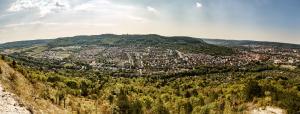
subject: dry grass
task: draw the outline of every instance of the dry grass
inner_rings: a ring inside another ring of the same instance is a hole
[[[71,113],[64,109],[52,104],[51,102],[42,98],[40,98],[40,93],[42,93],[46,90],[43,89],[45,85],[40,83],[36,83],[39,85],[32,85],[21,73],[17,72],[6,63],[4,61],[0,60],[0,65],[2,73],[0,74],[1,78],[0,80],[1,84],[5,89],[6,90],[17,95],[19,98],[20,103],[25,105],[28,109],[34,113],[41,114],[39,113],[48,114],[57,114],[55,113],[63,114],[67,114]]]
[[[112,113],[110,109],[109,103],[101,101],[96,102],[95,100],[87,99],[87,98],[68,95],[65,96],[65,104],[63,101],[58,103],[56,94],[58,93],[57,89],[52,88],[41,82],[37,81],[33,83],[26,79],[31,76],[27,75],[29,74],[25,74],[27,78],[21,73],[16,71],[12,68],[6,63],[0,59],[0,68],[4,71],[0,75],[0,82],[3,87],[8,91],[15,94],[19,97],[20,101],[28,110],[38,114],[78,114],[76,113],[85,114],[108,114]]]

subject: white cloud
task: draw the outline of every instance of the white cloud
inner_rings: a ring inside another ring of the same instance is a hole
[[[50,13],[57,12],[58,12],[69,9],[70,7],[70,6],[66,0],[17,0],[12,4],[8,10],[8,11],[13,12],[17,12],[28,9],[36,9],[38,10],[41,17],[42,17]]]
[[[148,22],[148,19],[136,16],[128,16],[128,18],[134,21],[145,23],[147,20]]]
[[[121,4],[114,2],[111,0],[91,0],[84,3],[76,5],[72,8],[72,12],[76,14],[78,14],[82,13],[83,15],[88,14],[88,15],[92,15],[98,20],[102,20],[102,22],[106,21],[107,22],[120,22],[126,20],[128,20],[140,22],[145,22],[146,20],[146,19],[139,16],[137,12],[138,12],[140,11],[139,7],[137,7],[130,5]]]
[[[149,12],[156,13],[156,14],[160,12],[156,9],[150,6],[147,6],[147,9]]]
[[[73,10],[76,11],[99,11],[104,9],[108,9],[106,8],[111,9],[112,7],[116,7],[108,0],[92,0],[87,2],[74,6]]]
[[[196,2],[196,6],[197,8],[201,8],[202,6],[203,5],[199,2]]]
[[[43,24],[41,23],[43,22],[37,21],[36,22],[32,22],[24,23],[25,22],[20,23],[16,23],[12,24],[4,25],[3,28],[10,28],[22,26],[33,25]],[[2,27],[1,26],[1,28],[2,28]]]
[[[75,22],[77,23],[71,22],[48,22],[36,21],[32,21],[34,22],[30,22],[24,23],[26,22],[11,24],[5,25],[2,27],[0,27],[0,31],[1,29],[12,28],[21,27],[36,26],[99,26],[106,27],[115,26],[115,24],[105,23],[81,23],[81,22],[79,23]]]
[[[7,11],[12,12],[19,12],[25,10],[29,10],[33,15],[38,10],[38,16],[43,17],[49,14],[54,13],[60,12],[60,14],[47,18],[49,17],[43,19],[54,19],[55,22],[60,18],[64,20],[71,20],[79,22],[89,21],[90,22],[99,22],[103,23],[112,22],[124,22],[125,20],[130,21],[140,22],[144,22],[147,20],[141,16],[139,12],[143,9],[142,8],[134,6],[127,4],[121,4],[112,0],[16,0],[12,4]],[[158,11],[153,8],[149,8],[153,13]]]
[[[80,4],[74,6],[72,10],[76,12],[80,12],[81,11],[93,13],[94,12],[102,14],[114,14],[118,13],[121,14],[121,13],[125,14],[133,12],[135,10],[137,10],[136,7],[135,7],[128,5],[123,5],[111,2],[113,1],[111,0],[91,0],[84,3]]]

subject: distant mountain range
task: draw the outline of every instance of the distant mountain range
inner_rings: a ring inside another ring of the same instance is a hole
[[[249,46],[266,46],[282,48],[300,49],[300,45],[294,44],[271,42],[254,41],[246,40],[234,40],[212,39],[204,39],[196,38],[181,36],[169,37],[152,34],[146,35],[122,35],[106,34],[101,35],[79,36],[58,38],[56,39],[37,40],[23,41],[12,42],[0,44],[0,49],[23,48],[35,46],[37,45],[42,46],[46,46],[50,48],[72,46],[96,45],[110,46],[125,47],[155,47],[171,49],[175,49],[186,52],[195,53],[205,53],[215,55],[228,55],[234,53],[230,47]]]
[[[243,40],[233,40],[217,39],[204,39],[202,40],[206,42],[206,43],[222,46],[234,47],[241,46],[247,47],[250,46],[267,46],[275,48],[283,48],[296,49],[300,49],[300,45],[298,44],[283,43],[277,42],[260,41]]]

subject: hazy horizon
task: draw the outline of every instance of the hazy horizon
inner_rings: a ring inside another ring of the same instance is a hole
[[[186,1],[176,0],[107,0],[2,0],[0,3],[0,43],[15,41],[42,39],[48,39],[81,35],[94,35],[110,33],[113,34],[157,34],[165,36],[187,36],[201,38],[225,39],[236,40],[244,40],[267,41],[300,44],[300,13],[299,0],[290,0],[286,1],[278,0],[250,0],[246,1],[234,0],[190,0]]]
[[[167,36],[169,35],[154,34],[157,35],[168,37],[189,37],[203,39],[210,39],[225,40],[229,40],[244,41],[251,41],[266,42],[273,42],[282,43],[293,44],[300,45],[300,43],[287,42],[275,41],[259,40],[244,39],[240,39],[224,38],[212,38],[202,37],[186,36],[182,36],[176,35],[178,36],[173,35],[173,36],[171,35]],[[28,39],[20,40],[11,41],[3,42],[0,41],[0,44],[11,43],[11,42],[26,41],[42,40],[50,40],[60,38],[66,38],[78,36],[86,36],[101,35],[107,34],[122,35],[151,35],[151,33],[149,34],[120,34],[108,33],[104,33],[102,34],[98,34],[82,35],[66,36],[59,37],[45,38]]]

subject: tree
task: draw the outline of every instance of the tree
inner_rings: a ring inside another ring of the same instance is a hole
[[[143,107],[142,103],[138,100],[134,100],[131,105],[130,112],[130,114],[142,114],[143,113],[142,109]]]
[[[73,89],[77,89],[78,87],[78,83],[76,81],[72,80],[68,80],[66,83],[67,86]]]
[[[5,60],[5,56],[3,55],[1,55],[1,59],[4,60]]]
[[[56,94],[57,100],[57,104],[60,105],[61,105],[61,101],[63,101],[64,105],[65,108],[66,104],[65,106],[65,101],[66,99],[65,98],[66,96],[64,91],[58,91]]]
[[[12,65],[13,68],[16,68],[17,66],[17,64],[15,60],[13,60]]]
[[[259,85],[257,81],[251,80],[246,84],[245,88],[244,93],[245,91],[245,96],[246,100],[251,101],[254,97],[258,97],[262,96],[262,89]]]
[[[55,75],[56,76],[52,76],[48,77],[47,81],[50,82],[55,83],[53,82],[58,82],[62,81],[62,77]]]
[[[114,99],[114,96],[113,95],[109,95],[107,99],[108,99],[109,103],[112,104]]]
[[[189,102],[188,102],[184,104],[185,114],[191,114],[193,110],[193,107],[191,103]]]
[[[123,89],[121,89],[120,91],[120,95],[119,93],[117,101],[117,105],[119,108],[119,113],[122,114],[129,114],[129,112],[130,104],[125,90]]]
[[[192,96],[190,92],[188,90],[185,94],[186,99],[187,98],[190,98]]]
[[[84,96],[88,96],[88,92],[89,94],[88,89],[89,85],[88,84],[86,81],[81,81],[80,87],[81,89],[81,95]]]
[[[154,109],[153,113],[156,114],[170,114],[169,110],[165,107],[164,106],[162,101],[160,99],[157,105]]]

